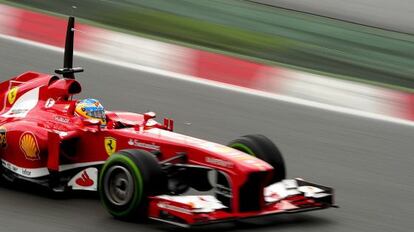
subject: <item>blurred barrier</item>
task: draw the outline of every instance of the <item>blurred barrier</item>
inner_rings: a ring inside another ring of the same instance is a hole
[[[245,0],[132,0],[125,1],[111,0],[100,1],[94,0],[70,1],[3,0],[3,2],[25,6],[65,15],[70,14],[74,3],[77,8],[73,12],[77,17],[121,30],[143,33],[158,38],[216,50],[222,53],[229,53],[246,57],[253,61],[259,59],[264,62],[276,62],[310,70],[356,78],[364,82],[373,82],[379,85],[387,85],[414,89],[414,35],[392,32],[354,24],[332,19],[264,5]],[[305,2],[316,7],[321,8],[316,2],[325,1],[345,12],[339,5],[354,4],[357,0],[340,2],[344,4],[332,4],[340,0],[299,0],[288,2],[293,5],[301,2]],[[395,1],[387,1],[388,5],[398,7]],[[369,0],[375,4],[375,0]]]
[[[321,103],[353,109],[410,120],[414,120],[414,101],[413,94],[349,81],[336,79],[278,67],[273,67],[219,54],[188,48],[112,31],[81,24],[77,24],[76,29],[78,31],[75,46],[77,51],[107,60],[121,61],[125,63],[152,67],[153,68],[175,72],[198,78],[214,81],[276,94],[289,96]],[[64,19],[2,5],[0,5],[0,33],[7,35],[63,48],[66,26],[66,20]]]

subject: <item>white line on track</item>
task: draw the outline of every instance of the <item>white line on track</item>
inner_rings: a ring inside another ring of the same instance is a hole
[[[76,56],[122,67],[172,78],[183,80],[191,82],[210,86],[236,92],[272,99],[280,101],[319,109],[334,112],[371,119],[407,126],[414,126],[414,121],[407,120],[363,111],[359,110],[312,101],[269,92],[262,91],[244,87],[204,79],[193,76],[178,73],[135,64],[108,59],[99,57],[91,54],[79,52],[75,52]],[[61,48],[32,41],[7,35],[0,34],[1,39],[9,40],[24,44],[62,53],[63,53],[63,48]]]

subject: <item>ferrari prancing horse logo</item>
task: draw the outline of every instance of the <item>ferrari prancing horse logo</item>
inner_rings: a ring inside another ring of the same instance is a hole
[[[9,104],[13,104],[15,102],[18,90],[18,87],[16,86],[11,88],[10,89],[8,92],[7,97]]]
[[[116,151],[116,147],[117,143],[115,138],[111,137],[105,137],[104,141],[105,147],[105,149],[108,155],[110,155]]]

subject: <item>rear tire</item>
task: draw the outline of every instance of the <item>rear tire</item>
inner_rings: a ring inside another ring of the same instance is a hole
[[[260,159],[266,162],[271,165],[274,169],[272,183],[278,182],[286,178],[286,170],[284,161],[281,153],[274,143],[269,139],[265,136],[257,134],[253,135],[246,135],[239,138],[230,142],[228,146],[248,154]]]
[[[106,161],[100,172],[98,190],[101,201],[104,206],[110,214],[117,218],[125,220],[129,220],[133,219],[142,220],[146,219],[148,214],[148,196],[158,195],[164,193],[167,188],[166,178],[157,160],[152,153],[142,150],[123,150],[116,153],[112,154],[110,158]]]

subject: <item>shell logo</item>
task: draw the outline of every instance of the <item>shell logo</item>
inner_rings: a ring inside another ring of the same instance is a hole
[[[8,92],[7,97],[9,104],[13,104],[15,102],[18,90],[18,86],[17,88],[16,86],[11,88],[10,89]]]
[[[5,127],[4,126],[0,126],[0,149],[2,148],[6,148],[7,146],[7,137],[6,135],[7,131]]]
[[[38,160],[40,159],[39,154],[40,152],[36,138],[33,133],[29,132],[24,132],[20,138],[19,144],[21,149],[25,156],[27,160]]]

